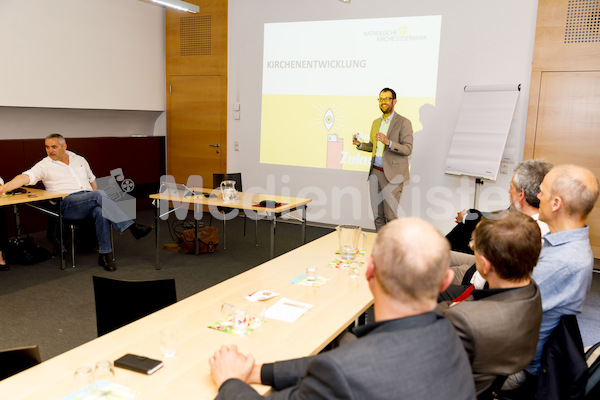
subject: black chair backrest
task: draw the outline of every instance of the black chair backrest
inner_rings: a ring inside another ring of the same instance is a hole
[[[586,350],[585,355],[586,363],[588,367],[588,380],[586,386],[586,393],[585,400],[595,400],[600,398],[600,341]]]
[[[175,283],[174,279],[143,281],[137,281],[119,280],[105,277],[93,276],[98,337],[103,335],[177,302]]]
[[[0,380],[4,379],[23,371],[35,365],[40,364],[41,360],[39,352],[38,346],[29,346],[3,350],[0,350]]]
[[[242,185],[242,178],[241,173],[224,173],[226,174],[218,173],[213,173],[213,188],[219,188],[222,181],[227,180],[232,180],[236,182],[235,189],[239,192],[243,192]]]
[[[584,356],[583,344],[577,320],[575,315],[563,315],[559,323],[550,336],[544,346],[541,362],[541,368],[536,395],[536,399],[560,400],[565,399],[584,399],[585,389],[588,377],[587,366]]]

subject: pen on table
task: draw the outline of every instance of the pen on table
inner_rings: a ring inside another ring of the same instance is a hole
[[[285,305],[301,308],[305,309],[309,309],[309,307],[304,305],[292,303],[286,302],[282,303]]]

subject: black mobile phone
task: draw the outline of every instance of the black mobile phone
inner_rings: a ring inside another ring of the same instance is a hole
[[[114,366],[150,375],[154,373],[164,365],[162,361],[150,358],[129,353],[114,361]]]

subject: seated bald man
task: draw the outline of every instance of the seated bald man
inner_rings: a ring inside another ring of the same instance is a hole
[[[531,275],[539,287],[541,292],[543,313],[536,353],[531,363],[525,368],[525,372],[511,376],[511,389],[526,382],[528,387],[537,387],[537,380],[540,373],[541,362],[544,345],[564,315],[575,315],[582,312],[584,301],[591,284],[594,258],[589,239],[589,228],[586,224],[586,218],[595,206],[599,196],[599,179],[588,169],[574,165],[560,165],[553,168],[545,177],[541,185],[538,197],[540,201],[540,219],[548,224],[550,232],[543,237],[543,245],[539,260]]]
[[[374,298],[375,322],[353,330],[358,339],[327,352],[315,356],[266,364],[255,364],[254,357],[241,354],[235,346],[224,346],[209,359],[212,377],[219,388],[218,399],[258,399],[263,398],[248,385],[255,382],[270,385],[275,389],[268,399],[402,399],[407,400],[475,399],[474,386],[467,356],[455,331],[445,318],[434,311],[438,293],[451,282],[453,274],[449,269],[449,243],[431,224],[418,219],[407,218],[390,221],[379,231],[371,256],[367,258],[366,278]]]

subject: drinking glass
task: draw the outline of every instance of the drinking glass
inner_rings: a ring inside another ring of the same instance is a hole
[[[101,360],[96,363],[94,371],[94,378],[99,381],[100,379],[111,382],[114,381],[115,373],[114,369],[113,362],[109,360]]]
[[[166,358],[170,358],[175,356],[177,350],[178,344],[177,331],[171,328],[167,328],[160,331],[160,348],[161,352]]]
[[[235,309],[234,305],[230,303],[223,303],[221,306],[221,316],[222,324],[226,326],[232,326],[233,324],[233,317]]]
[[[233,314],[234,315],[233,326],[233,331],[236,333],[240,334],[245,333],[248,326],[248,313],[244,310],[240,309],[236,309]]]
[[[306,270],[306,280],[309,282],[315,282],[317,278],[317,268],[315,267],[307,267]]]
[[[73,387],[74,391],[79,390],[93,383],[94,381],[94,377],[92,369],[90,366],[80,366],[75,370],[74,377]]]
[[[357,278],[359,277],[360,269],[360,264],[357,262],[353,262],[349,267],[349,274],[350,278]]]

